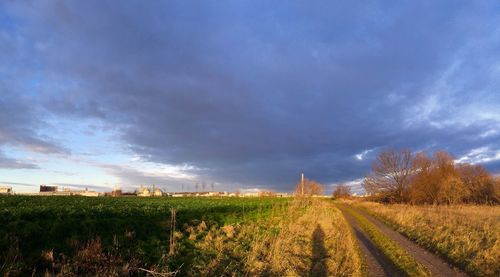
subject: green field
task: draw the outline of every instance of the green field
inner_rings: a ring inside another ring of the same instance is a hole
[[[282,209],[290,200],[285,198],[148,198],[126,197],[111,198],[7,196],[0,198],[0,251],[0,275],[8,272],[13,275],[23,275],[32,273],[41,274],[45,271],[59,272],[70,269],[72,273],[80,271],[92,271],[85,262],[85,255],[92,255],[92,266],[97,268],[101,266],[130,267],[131,272],[140,273],[137,268],[172,270],[180,268],[183,273],[191,272],[196,259],[203,259],[205,253],[196,247],[201,234],[227,226],[237,226],[247,221],[256,222]],[[176,208],[175,236],[177,240],[175,257],[166,257],[169,247],[171,208]],[[94,256],[102,256],[100,263]]]
[[[379,272],[386,272],[411,276],[425,276],[448,270],[450,276],[462,269],[475,276],[498,276],[498,206],[436,206],[384,205],[378,203],[308,197],[282,198],[269,197],[257,198],[182,198],[100,197],[92,198],[69,196],[2,196],[0,203],[0,276],[246,276],[364,276]],[[434,250],[439,255],[421,256],[424,248]],[[409,240],[383,225],[383,221],[410,238]],[[450,269],[445,261],[451,261],[457,268]],[[172,210],[175,210],[175,223],[172,228]],[[382,262],[377,257],[385,258]]]

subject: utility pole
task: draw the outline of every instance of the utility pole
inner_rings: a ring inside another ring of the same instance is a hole
[[[303,197],[304,193],[304,174],[302,171],[301,178],[301,194]]]

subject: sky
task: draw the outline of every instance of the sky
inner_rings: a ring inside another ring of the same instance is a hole
[[[124,189],[153,184],[168,191],[268,189],[291,192],[301,173],[328,186],[345,182],[357,190],[373,159],[381,150],[391,148],[430,152],[440,148],[454,155],[457,161],[481,164],[495,174],[500,174],[500,4],[496,1],[214,1],[57,1],[0,1],[0,184],[9,185],[16,191],[37,191],[40,184],[52,184],[75,188],[85,187],[101,191],[117,187]]]

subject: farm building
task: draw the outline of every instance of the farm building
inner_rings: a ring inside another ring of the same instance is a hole
[[[13,187],[5,186],[0,186],[0,194],[5,194],[3,195],[7,194],[9,195],[13,193],[12,188]]]
[[[86,188],[84,189],[86,190],[72,190],[69,188],[64,188],[61,190],[58,189],[58,186],[53,186],[41,185],[40,187],[40,191],[38,195],[53,196],[87,196],[94,197],[99,196],[99,193],[95,191],[91,191]]]
[[[137,191],[137,196],[146,197],[152,196],[151,195],[151,194],[150,190],[146,187],[145,188],[142,184],[139,189]]]
[[[160,190],[162,189],[156,188],[153,193],[153,196],[163,196],[163,192]]]
[[[223,192],[212,191],[208,192],[173,192],[171,195],[171,196],[176,197],[224,197],[235,196],[237,195],[233,193],[229,193],[225,191]]]
[[[40,186],[40,192],[57,192],[58,190],[58,186],[41,185]]]
[[[122,190],[120,189],[115,189],[111,192],[111,196],[115,197],[123,195],[122,194]]]
[[[106,192],[105,191],[104,196],[118,197],[126,194],[122,191],[122,190],[120,186],[114,186],[111,192]],[[136,195],[134,192],[133,195]]]
[[[71,191],[71,195],[75,195],[91,197],[95,197],[99,196],[99,193],[95,191],[91,191],[86,188],[82,191]]]
[[[137,196],[145,197],[156,196],[163,196],[163,193],[161,189],[157,188],[153,185],[151,189],[142,185],[141,185],[139,189],[136,192]]]

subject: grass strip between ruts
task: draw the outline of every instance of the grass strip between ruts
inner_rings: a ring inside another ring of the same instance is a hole
[[[416,261],[407,251],[402,248],[395,242],[389,238],[384,234],[375,226],[364,217],[351,208],[346,206],[345,210],[355,217],[363,231],[368,235],[375,245],[378,248],[387,256],[396,267],[408,276],[430,276],[430,272],[421,264]]]

